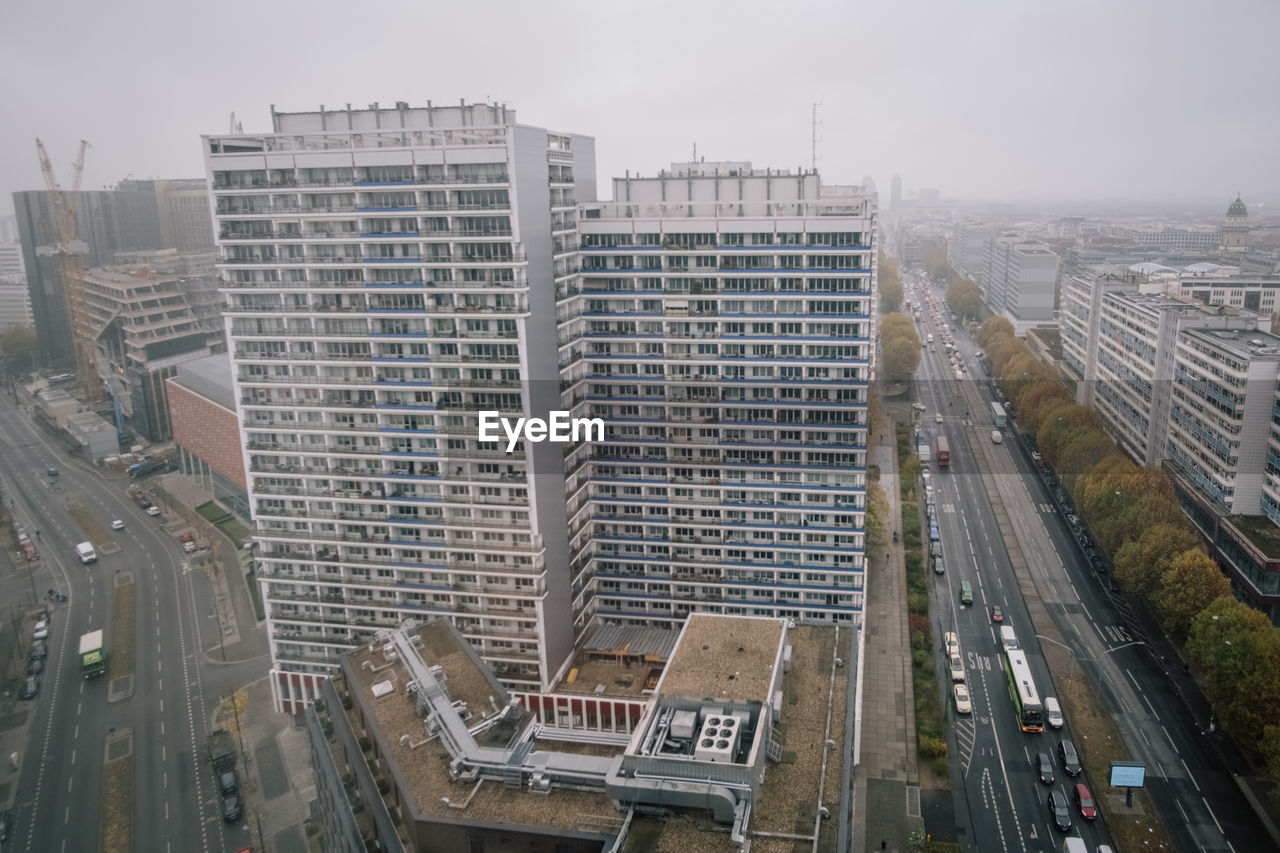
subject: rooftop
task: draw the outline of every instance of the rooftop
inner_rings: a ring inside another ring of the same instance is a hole
[[[776,665],[780,665],[785,637],[785,624],[783,620],[765,617],[728,616],[695,612],[688,619],[682,632],[675,656],[668,664],[657,689],[658,694],[715,699],[726,699],[767,703]]]

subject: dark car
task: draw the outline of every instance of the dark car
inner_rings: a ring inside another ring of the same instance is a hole
[[[42,659],[46,658],[48,653],[46,641],[42,640],[36,640],[33,643],[29,652],[29,658],[33,659],[37,658]]]
[[[1098,812],[1095,802],[1088,788],[1084,783],[1074,785],[1073,794],[1075,803],[1084,819],[1089,820],[1093,820],[1097,818]]]
[[[238,794],[234,794],[223,798],[222,804],[224,821],[229,823],[239,821],[243,816],[243,808]]]
[[[51,478],[59,476],[59,469],[55,467],[48,467],[47,470],[47,476]]]
[[[1047,802],[1048,811],[1051,821],[1058,830],[1064,832],[1070,831],[1072,824],[1070,809],[1065,794],[1054,790],[1048,795]]]
[[[1055,777],[1053,765],[1050,757],[1047,753],[1038,753],[1036,760],[1037,768],[1040,782],[1047,785],[1053,785],[1055,781]]]
[[[24,700],[32,700],[38,695],[40,683],[40,676],[29,676],[23,683],[20,693],[20,698]]]
[[[220,792],[224,797],[237,794],[239,790],[238,778],[234,770],[223,773],[219,776],[219,786]]]
[[[1074,777],[1080,775],[1082,770],[1078,755],[1073,743],[1070,739],[1065,739],[1059,742],[1058,749],[1058,755],[1064,770],[1067,774]]]
[[[27,674],[30,676],[40,675],[43,671],[45,665],[43,659],[39,658],[30,658],[27,667]]]
[[[998,623],[1003,622],[1003,613],[1001,607],[997,605],[993,605],[990,611],[990,615],[993,622]]]

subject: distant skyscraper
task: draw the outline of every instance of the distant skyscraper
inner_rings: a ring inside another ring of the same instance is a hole
[[[115,252],[175,248],[183,252],[212,251],[212,225],[202,181],[189,181],[123,181],[115,190],[81,191],[77,219],[77,236],[88,246],[81,262],[86,269],[112,263]],[[46,191],[21,191],[13,194],[18,230],[42,358],[52,362],[73,359],[70,328],[57,256],[39,255],[40,248],[59,243]],[[160,198],[163,187],[166,211],[161,215]]]
[[[891,184],[890,205],[891,209],[897,210],[901,207],[902,197],[902,179],[899,174],[894,174],[891,180]]]
[[[861,185],[863,190],[869,193],[876,191],[876,184],[874,178],[870,175],[864,175]]]

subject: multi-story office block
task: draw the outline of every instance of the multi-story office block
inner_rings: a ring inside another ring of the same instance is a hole
[[[205,137],[205,151],[215,215],[256,539],[258,573],[269,618],[277,687],[303,699],[315,677],[331,673],[337,653],[405,617],[446,614],[508,685],[544,689],[571,652],[569,553],[563,445],[520,442],[514,449],[479,439],[478,412],[495,409],[512,418],[563,409],[556,322],[556,292],[573,290],[577,259],[576,195],[594,199],[594,140],[516,123],[514,111],[486,104],[417,108],[399,102],[395,107],[273,114],[272,134]]]
[[[1164,296],[1125,290],[1106,293],[1101,300],[1098,333],[1096,337],[1096,378],[1093,405],[1106,421],[1120,448],[1142,466],[1157,466],[1164,457],[1169,420],[1170,390],[1174,373],[1174,350],[1181,331],[1223,329],[1251,332],[1257,328],[1259,315],[1221,307],[1210,307]]]
[[[1207,497],[1233,515],[1260,515],[1263,487],[1280,364],[1280,337],[1257,331],[1188,329],[1177,337],[1167,451],[1171,465]]]
[[[990,228],[971,223],[959,223],[952,230],[947,243],[948,261],[952,268],[960,275],[975,281],[979,280],[983,275],[986,253],[986,244],[995,236]]]
[[[582,206],[582,292],[563,291],[560,309],[564,381],[578,401],[578,411],[606,420],[606,440],[571,452],[569,517],[574,577],[574,621],[581,628],[595,615],[608,622],[678,625],[692,611],[781,617],[826,623],[860,623],[863,581],[867,393],[872,360],[876,199],[856,188],[823,187],[816,173],[793,174],[752,169],[749,163],[686,163],[654,177],[614,179],[614,202]]]
[[[979,281],[984,300],[991,311],[1004,316],[1011,321],[1019,332],[1033,325],[1053,319],[1058,257],[1044,244],[1014,235],[1006,235],[985,241],[984,272]]]
[[[33,324],[33,316],[29,292],[24,278],[17,276],[8,277],[0,276],[0,334],[18,326],[28,326]]]

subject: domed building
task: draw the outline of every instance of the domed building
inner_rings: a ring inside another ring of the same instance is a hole
[[[1249,237],[1250,228],[1248,224],[1248,209],[1239,194],[1235,200],[1228,207],[1224,224],[1221,228],[1221,241],[1219,251],[1223,254],[1241,254],[1248,251]]]

